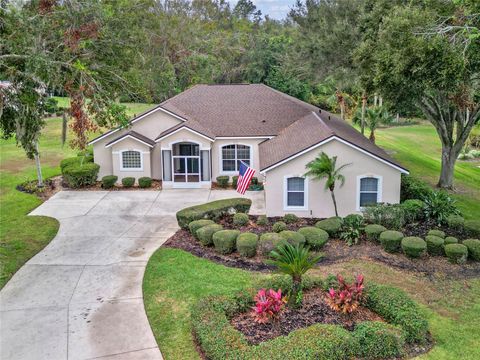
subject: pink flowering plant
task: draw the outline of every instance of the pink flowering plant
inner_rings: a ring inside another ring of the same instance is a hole
[[[282,314],[284,310],[286,301],[285,297],[282,297],[282,292],[280,288],[278,291],[271,289],[268,290],[264,289],[260,289],[254,298],[255,306],[252,308],[254,320],[259,323],[266,323],[270,322],[277,323]]]
[[[358,307],[363,299],[364,281],[364,276],[360,274],[356,276],[355,281],[351,284],[347,284],[345,280],[342,276],[338,274],[337,279],[339,286],[338,290],[330,288],[327,294],[327,302],[332,309],[345,314],[349,314],[357,310]]]

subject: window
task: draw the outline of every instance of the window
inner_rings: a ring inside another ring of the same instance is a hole
[[[140,151],[131,150],[121,151],[121,170],[143,170],[142,157],[142,155]]]
[[[292,176],[293,177],[287,177],[285,183],[285,209],[306,209],[306,183],[305,178]]]
[[[233,144],[229,145],[222,146],[222,172],[237,172],[240,166],[240,161],[244,162],[248,165],[250,165],[250,161],[251,153],[250,146],[244,145]]]
[[[376,177],[360,177],[359,194],[359,206],[360,208],[378,203],[380,200],[379,191],[380,178]]]

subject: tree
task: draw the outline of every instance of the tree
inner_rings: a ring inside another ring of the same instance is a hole
[[[331,159],[324,151],[319,156],[307,164],[306,167],[308,170],[304,176],[310,176],[316,180],[326,180],[325,185],[325,190],[329,190],[331,194],[332,199],[334,206],[336,216],[338,216],[338,212],[336,200],[334,192],[336,186],[336,182],[339,181],[341,186],[343,186],[345,182],[345,177],[339,172],[343,169],[350,164],[344,164],[337,168],[336,166],[337,156],[333,156]]]
[[[377,107],[365,108],[365,116],[363,119],[363,109],[358,109],[354,116],[352,120],[354,124],[362,124],[362,117],[364,122],[364,123],[368,128],[370,132],[369,140],[375,143],[375,132],[380,124],[390,124],[393,120],[393,118],[386,108],[382,106],[375,106]]]

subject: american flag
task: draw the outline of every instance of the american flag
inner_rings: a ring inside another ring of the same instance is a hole
[[[237,183],[237,192],[243,195],[246,191],[250,184],[250,182],[255,172],[255,170],[250,167],[242,161],[240,163],[239,175]]]

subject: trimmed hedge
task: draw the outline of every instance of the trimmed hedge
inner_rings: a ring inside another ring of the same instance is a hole
[[[464,227],[465,231],[470,235],[468,236],[476,237],[480,237],[480,220],[466,220],[464,223]]]
[[[318,250],[322,248],[327,242],[330,237],[326,231],[316,227],[303,227],[298,230],[298,234],[299,233],[304,236],[307,244],[311,249]]]
[[[128,188],[132,187],[135,183],[135,178],[133,177],[124,177],[126,178],[122,178],[122,185],[127,188]]]
[[[427,243],[421,238],[412,236],[413,237],[406,237],[402,239],[401,244],[402,249],[405,254],[410,257],[415,258],[422,256],[425,251],[427,247]]]
[[[338,234],[339,231],[343,223],[341,218],[337,217],[332,217],[330,218],[318,221],[315,225],[317,227],[325,231],[332,237]]]
[[[440,256],[444,254],[444,239],[440,237],[432,235],[427,235],[425,239],[427,246],[427,251],[430,255],[435,256]]]
[[[258,235],[249,232],[238,235],[236,242],[236,246],[237,250],[241,256],[248,257],[252,257],[256,255],[257,244],[258,240]]]
[[[60,162],[60,167],[62,174],[67,167],[71,166],[80,165],[82,158],[77,156],[77,157],[68,158],[64,159]]]
[[[257,219],[256,224],[262,226],[268,225],[269,222],[267,217],[265,216],[267,215],[260,215]]]
[[[456,237],[448,236],[444,239],[444,245],[453,244],[454,244],[458,243],[458,239]]]
[[[376,224],[370,224],[366,226],[364,230],[368,240],[376,242],[379,242],[379,238],[381,233],[388,230],[384,227],[384,226]]]
[[[404,352],[404,347],[405,343],[403,331],[400,327],[379,321],[365,321],[356,325],[353,335],[357,342],[359,351],[358,355],[366,359],[378,359],[397,358],[402,356]]]
[[[228,188],[229,176],[218,176],[216,179],[217,185],[222,188]]]
[[[287,225],[282,221],[278,221],[273,224],[272,229],[274,232],[279,233],[279,232],[287,230]]]
[[[142,177],[138,179],[138,183],[140,188],[150,188],[152,185],[152,179],[149,177]]]
[[[118,177],[114,175],[109,175],[102,177],[102,181],[101,179],[102,184],[102,188],[107,189],[113,188],[118,179]]]
[[[237,238],[241,232],[238,230],[221,230],[214,233],[212,237],[214,246],[216,251],[222,254],[229,254],[235,251]]]
[[[251,206],[251,200],[244,198],[233,198],[227,199],[219,200],[183,209],[176,213],[177,222],[180,227],[187,230],[189,223],[195,220],[206,219],[217,220],[224,215],[238,212],[247,213]]]
[[[433,229],[429,231],[427,235],[436,236],[441,238],[444,239],[446,235],[445,232],[441,231],[442,230]]]
[[[305,245],[306,241],[305,237],[301,234],[301,233],[293,231],[285,230],[279,233],[280,236],[289,243],[294,246],[296,246]]]
[[[260,238],[258,244],[258,249],[262,255],[269,255],[272,250],[277,249],[275,248],[286,241],[277,233],[265,233],[260,236]]]
[[[232,176],[232,186],[235,190],[237,187],[238,181],[238,177],[240,176]]]
[[[466,262],[468,255],[468,249],[465,245],[461,244],[449,244],[445,246],[445,253],[447,257],[451,263],[459,264],[463,264]]]
[[[239,226],[243,226],[249,223],[249,218],[247,214],[243,213],[235,213],[233,217],[233,224]]]
[[[287,224],[296,223],[299,219],[297,215],[293,214],[285,214],[283,218],[283,221]]]
[[[83,186],[94,185],[96,182],[100,166],[97,164],[89,162],[84,162],[81,166],[80,164],[67,166],[63,171],[63,177],[66,182],[70,187],[74,188],[78,188]]]
[[[402,233],[398,231],[388,230],[383,232],[379,235],[380,243],[381,243],[384,250],[391,253],[398,252],[400,249],[401,242],[404,236],[403,233]]]
[[[476,261],[480,261],[480,240],[476,239],[467,239],[462,242],[462,244],[466,246],[468,249],[468,257]]]
[[[463,217],[459,215],[451,215],[447,217],[446,221],[448,225],[448,227],[455,229],[459,229],[463,228],[464,224],[465,221]]]
[[[206,219],[201,219],[203,220],[196,220],[191,222],[188,227],[189,227],[189,230],[192,235],[197,238],[197,233],[196,235],[197,230],[205,226],[215,224],[214,221]]]
[[[203,227],[202,227],[196,231],[196,236],[199,240],[201,244],[205,246],[209,246],[213,245],[213,240],[212,238],[214,234],[215,233],[224,229],[223,228],[222,226],[218,224],[213,224],[211,225],[207,225]]]

